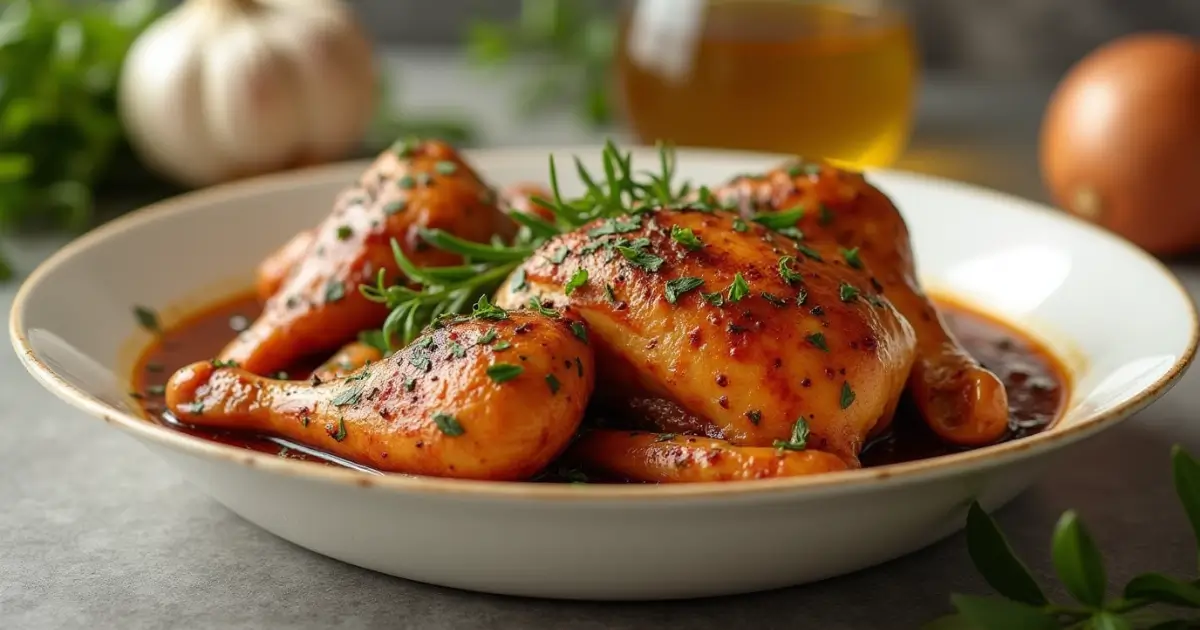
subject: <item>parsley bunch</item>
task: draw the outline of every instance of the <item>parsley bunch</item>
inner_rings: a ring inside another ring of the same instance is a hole
[[[595,235],[623,230],[626,224],[636,231],[641,224],[627,218],[648,209],[681,202],[693,192],[689,183],[675,187],[675,154],[671,147],[660,144],[658,172],[634,171],[631,153],[620,151],[610,140],[602,150],[602,176],[593,175],[576,156],[573,167],[586,190],[581,196],[567,199],[561,194],[556,163],[552,155],[549,161],[550,182],[553,199],[533,199],[553,211],[554,221],[548,221],[531,214],[515,212],[509,215],[521,225],[517,235],[510,244],[496,240],[488,244],[466,241],[440,229],[420,229],[419,236],[432,246],[461,255],[465,259],[463,265],[444,267],[417,267],[404,253],[397,242],[392,242],[393,255],[408,283],[388,286],[382,271],[374,285],[361,285],[360,290],[367,299],[384,304],[391,310],[381,330],[366,331],[360,338],[390,353],[414,340],[425,327],[442,317],[466,313],[483,297],[490,295],[539,247],[553,237],[578,228],[596,219],[613,219],[612,223],[594,229]],[[630,245],[619,252],[632,260],[649,255]],[[711,197],[702,188],[701,198]]]
[[[1078,516],[1072,510],[1063,514],[1052,535],[1051,556],[1060,581],[1076,603],[1071,605],[1061,605],[1050,601],[1024,565],[1016,556],[996,524],[977,503],[970,507],[966,530],[968,550],[974,564],[988,583],[1001,597],[954,595],[951,600],[958,613],[940,619],[926,626],[926,630],[1051,630],[1069,628],[1104,630],[1132,630],[1139,627],[1160,630],[1181,630],[1200,627],[1200,616],[1181,614],[1180,609],[1200,609],[1200,579],[1181,579],[1157,573],[1142,574],[1130,580],[1118,596],[1110,597],[1103,558]],[[1172,451],[1172,465],[1175,489],[1198,541],[1200,537],[1200,464],[1177,445]]]
[[[155,0],[122,0],[110,3],[80,3],[61,0],[15,0],[0,8],[0,230],[5,232],[34,227],[81,230],[89,226],[93,218],[92,190],[119,175],[143,174],[127,143],[117,114],[116,95],[117,78],[126,52],[140,32],[159,14]],[[0,256],[0,280],[11,276],[11,269]]]

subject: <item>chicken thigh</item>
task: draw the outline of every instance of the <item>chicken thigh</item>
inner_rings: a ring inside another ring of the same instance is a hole
[[[496,208],[493,192],[448,144],[425,142],[393,148],[380,156],[357,184],[340,195],[332,214],[315,228],[300,260],[294,264],[278,288],[267,299],[262,315],[221,352],[219,360],[236,362],[251,373],[266,374],[284,368],[303,355],[334,350],[362,330],[380,326],[387,314],[387,308],[362,296],[357,288],[363,283],[374,284],[381,270],[390,282],[401,279],[391,246],[393,238],[412,261],[421,267],[460,264],[462,257],[424,244],[419,235],[419,228],[442,229],[468,241],[487,242],[497,233],[512,233],[512,221]],[[283,251],[293,254],[302,248],[294,242]],[[260,293],[270,289],[260,277]]]
[[[567,445],[576,432],[593,389],[594,363],[582,321],[569,314],[545,315],[492,309],[486,317],[462,318],[441,328],[432,328],[407,347],[380,362],[371,363],[340,379],[315,383],[273,380],[213,361],[194,363],[175,372],[166,386],[166,404],[180,421],[202,427],[241,430],[280,435],[385,472],[496,480],[526,480],[549,464]]]
[[[929,426],[942,439],[960,445],[976,446],[991,443],[1002,437],[1008,429],[1008,402],[1003,382],[973,359],[956,340],[918,283],[906,222],[892,202],[861,175],[822,164],[800,162],[770,171],[763,176],[743,176],[714,191],[718,201],[735,207],[749,220],[763,213],[793,213],[798,215],[792,223],[808,238],[833,241],[852,249],[871,271],[878,289],[909,321],[917,334],[917,355],[909,382],[912,396]]]
[[[739,446],[770,447],[782,442],[824,453],[853,468],[866,438],[889,424],[912,364],[915,341],[910,325],[870,287],[869,273],[847,262],[832,242],[803,244],[726,212],[663,210],[597,222],[549,241],[516,271],[497,295],[498,304],[512,307],[530,302],[571,307],[588,323],[599,366],[598,399],[661,398],[686,411],[687,426],[657,426],[660,431],[697,433]],[[587,435],[576,450],[601,469],[646,469],[664,446],[645,447],[645,438],[627,431],[600,435],[605,445],[590,448]],[[829,470],[831,457],[807,455],[787,467],[789,474]],[[641,464],[596,461],[603,456],[640,460]],[[804,446],[794,440],[798,429],[805,433]]]

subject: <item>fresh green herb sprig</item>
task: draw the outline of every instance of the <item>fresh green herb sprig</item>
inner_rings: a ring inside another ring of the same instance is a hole
[[[480,20],[470,25],[466,38],[468,58],[481,67],[496,68],[511,62],[518,54],[552,59],[555,63],[542,68],[536,79],[519,91],[522,109],[528,116],[554,106],[571,105],[577,107],[581,117],[593,126],[602,126],[612,120],[609,79],[614,50],[615,26],[611,5],[593,0],[522,0],[519,17],[513,24]]]
[[[118,76],[127,51],[139,34],[159,13],[155,0],[121,0],[113,3],[69,2],[62,0],[16,0],[0,3],[0,230],[5,232],[33,228],[81,230],[93,223],[93,189],[121,178],[146,177],[129,147],[117,112],[116,93]],[[0,280],[8,277],[12,271],[0,257]]]
[[[445,267],[419,267],[408,258],[396,242],[392,242],[393,255],[408,284],[389,286],[382,270],[374,285],[361,285],[360,290],[367,299],[384,304],[390,311],[381,331],[367,331],[361,338],[390,353],[414,340],[425,327],[443,317],[464,314],[483,296],[490,295],[540,246],[556,235],[571,231],[597,219],[622,219],[651,208],[679,203],[693,192],[688,183],[675,187],[675,156],[672,148],[660,144],[658,171],[634,171],[631,153],[621,151],[610,141],[604,146],[601,162],[602,177],[593,175],[576,156],[573,165],[586,191],[578,197],[565,198],[561,192],[556,162],[552,155],[549,164],[552,199],[534,198],[553,212],[554,221],[548,221],[531,214],[515,213],[511,215],[522,227],[511,243],[478,243],[461,239],[441,230],[424,229],[419,232],[420,238],[434,247],[461,255],[465,261],[462,265]],[[614,230],[624,229],[614,223]]]
[[[928,624],[925,630],[1047,630],[1066,629],[1129,630],[1145,628],[1157,630],[1181,630],[1200,627],[1200,614],[1185,614],[1186,609],[1200,610],[1200,579],[1181,579],[1157,573],[1147,573],[1131,578],[1118,597],[1110,597],[1103,558],[1079,517],[1072,510],[1063,514],[1052,535],[1051,556],[1060,581],[1077,604],[1063,605],[1050,601],[1030,572],[1016,555],[993,519],[976,503],[970,507],[966,529],[967,546],[972,561],[988,583],[1001,597],[953,595],[951,601],[957,612]],[[1175,445],[1171,457],[1175,489],[1197,539],[1200,544],[1200,464],[1181,448]]]

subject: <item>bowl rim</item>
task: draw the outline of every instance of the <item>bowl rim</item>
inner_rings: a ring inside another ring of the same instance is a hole
[[[29,297],[55,268],[116,234],[178,214],[200,211],[207,206],[251,194],[267,195],[306,180],[345,181],[370,160],[353,160],[265,175],[181,194],[137,209],[82,234],[39,264],[21,285],[13,301],[9,321],[10,340],[21,361],[34,378],[65,402],[145,441],[184,453],[316,482],[472,499],[513,499],[600,502],[759,496],[784,492],[806,496],[870,491],[887,485],[933,479],[1004,465],[1084,439],[1136,413],[1167,392],[1183,375],[1195,357],[1200,335],[1200,320],[1194,300],[1175,275],[1161,261],[1126,240],[1092,224],[1038,202],[978,186],[933,176],[892,169],[866,169],[865,175],[895,176],[978,196],[991,197],[1020,211],[1037,212],[1120,247],[1146,262],[1174,286],[1186,303],[1191,330],[1188,345],[1165,374],[1124,403],[1066,427],[1053,427],[1032,436],[962,452],[882,466],[799,477],[733,482],[707,482],[683,484],[542,484],[523,481],[484,481],[388,474],[373,475],[346,468],[286,458],[219,443],[170,429],[135,413],[110,407],[62,378],[38,357],[25,335],[25,309]],[[598,145],[471,149],[463,153],[469,161],[545,159],[548,154],[590,154],[599,151]],[[789,157],[771,153],[682,148],[677,151],[701,159],[782,159]],[[629,145],[627,151],[652,151],[653,147]]]

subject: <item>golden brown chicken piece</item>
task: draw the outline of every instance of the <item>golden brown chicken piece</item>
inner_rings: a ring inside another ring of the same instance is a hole
[[[311,377],[314,382],[318,383],[345,377],[362,367],[383,360],[383,354],[378,348],[365,343],[356,341],[348,344],[339,349],[335,354],[314,370]]]
[[[427,245],[419,237],[418,228],[438,228],[468,240],[486,242],[496,233],[512,232],[512,222],[495,207],[493,193],[450,146],[436,141],[397,147],[382,154],[357,184],[340,195],[332,214],[315,229],[312,242],[276,292],[266,302],[263,314],[221,352],[220,360],[236,362],[251,373],[264,374],[281,369],[303,355],[332,350],[352,339],[361,330],[380,326],[387,314],[384,306],[365,299],[358,291],[359,284],[374,284],[381,269],[392,283],[400,278],[390,243],[394,238],[414,264],[425,266],[460,264],[461,257]]]
[[[848,469],[846,462],[833,454],[812,449],[798,450],[757,446],[737,446],[725,441],[708,438],[674,434],[633,431],[599,430],[585,433],[567,450],[564,460],[580,465],[586,471],[617,479],[659,483],[736,481],[817,474]]]
[[[366,366],[344,378],[319,384],[265,379],[240,368],[219,367],[213,362],[200,362],[181,369],[172,376],[166,388],[166,404],[182,422],[199,426],[277,434],[382,471],[438,476],[495,480],[524,480],[541,470],[566,447],[576,431],[593,388],[594,364],[583,323],[568,313],[554,318],[525,311],[505,313],[503,319],[465,318],[428,332],[386,360]]]
[[[910,369],[915,341],[910,327],[886,301],[877,298],[869,284],[869,274],[845,264],[833,243],[803,245],[725,212],[663,211],[598,222],[550,241],[530,258],[502,288],[496,300],[502,305],[519,305],[534,296],[553,304],[569,304],[588,322],[600,367],[598,396],[607,399],[661,398],[676,404],[704,424],[699,427],[659,427],[663,431],[691,430],[743,446],[771,446],[778,440],[788,440],[798,420],[807,424],[810,449],[831,453],[852,467],[867,437],[889,424]]]
[[[256,273],[256,292],[260,300],[264,302],[273,296],[291,271],[304,257],[315,236],[314,231],[310,229],[299,233],[265,259],[259,266]],[[545,206],[534,201],[535,197],[550,199],[552,194],[545,186],[533,183],[518,183],[502,190],[499,196],[499,208],[505,213],[520,212],[531,214],[552,223],[555,219],[553,212]],[[515,225],[506,225],[498,232],[507,237],[512,235]]]
[[[940,438],[956,444],[974,446],[990,443],[1002,437],[1008,429],[1008,401],[1003,383],[993,374],[978,364],[954,338],[918,282],[906,224],[896,207],[881,191],[869,184],[861,174],[841,170],[828,165],[802,162],[779,168],[759,177],[744,176],[713,192],[722,203],[736,203],[740,212],[749,220],[761,212],[772,213],[804,210],[796,225],[806,237],[819,240],[833,239],[847,248],[855,248],[858,257],[872,272],[879,291],[906,317],[915,330],[918,342],[917,353],[909,384],[912,394],[925,420]]]
[[[261,302],[265,302],[276,293],[284,281],[300,261],[305,257],[316,235],[314,230],[308,229],[297,234],[285,244],[262,261],[256,271],[256,294]]]

